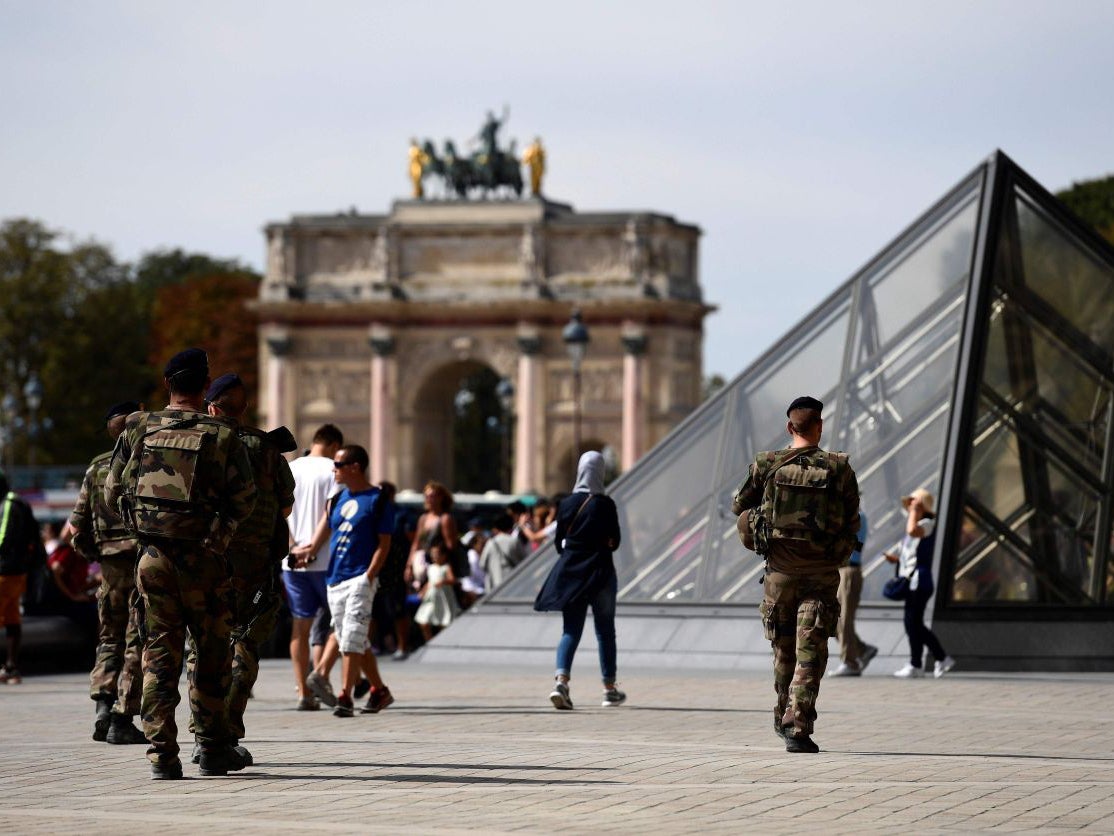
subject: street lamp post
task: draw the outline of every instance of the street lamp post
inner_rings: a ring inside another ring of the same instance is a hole
[[[24,387],[23,394],[27,405],[30,411],[30,422],[28,426],[28,440],[29,446],[28,463],[32,469],[35,465],[37,436],[40,426],[38,420],[38,411],[42,405],[43,395],[43,385],[33,371]]]
[[[511,443],[513,420],[513,411],[515,391],[513,383],[507,378],[502,378],[495,387],[495,393],[500,402],[503,412],[504,454],[505,479],[504,483],[509,491],[512,486]]]
[[[581,399],[581,367],[589,339],[589,333],[582,320],[582,316],[580,310],[574,310],[568,323],[562,331],[562,339],[566,346],[571,363],[573,374],[574,426],[574,468],[581,454],[581,414],[582,410]]]

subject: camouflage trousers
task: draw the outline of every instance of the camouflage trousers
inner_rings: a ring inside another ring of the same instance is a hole
[[[147,757],[155,764],[176,760],[179,750],[174,710],[180,701],[179,684],[182,669],[186,634],[188,630],[198,654],[194,673],[189,679],[189,703],[198,741],[206,748],[226,746],[231,742],[227,722],[226,701],[231,675],[230,637],[232,628],[230,609],[231,586],[226,560],[191,543],[163,541],[141,545],[136,582],[145,607],[146,640],[143,655],[142,721],[150,746]]]
[[[131,551],[102,557],[100,562],[102,579],[97,598],[99,632],[96,659],[91,675],[90,695],[92,699],[114,702],[113,712],[130,717],[139,713],[142,684],[141,654],[142,650],[139,634],[138,615],[132,604],[132,595],[136,593],[136,553]]]
[[[774,655],[774,683],[777,702],[775,709],[775,728],[793,726],[792,736],[810,735],[813,731],[819,687],[828,660],[828,639],[835,631],[839,613],[839,605],[836,598],[839,581],[838,570],[806,575],[792,575],[767,571],[764,582],[764,599],[760,608],[766,637],[771,641]]]
[[[281,598],[278,591],[281,581],[278,577],[279,566],[270,562],[262,562],[257,554],[244,553],[231,548],[227,554],[232,571],[233,607],[231,686],[228,695],[227,704],[229,733],[237,740],[245,738],[244,716],[249,698],[259,673],[260,646],[271,636],[281,604]],[[188,675],[193,678],[197,655],[191,642],[187,665]],[[196,723],[191,719],[190,732],[197,733]]]

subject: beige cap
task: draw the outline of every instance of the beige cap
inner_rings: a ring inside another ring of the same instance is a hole
[[[934,497],[930,492],[922,488],[918,488],[909,495],[901,498],[901,503],[906,510],[914,499],[919,500],[927,512],[932,513],[934,504]]]

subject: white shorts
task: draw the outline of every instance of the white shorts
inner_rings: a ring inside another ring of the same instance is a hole
[[[339,648],[342,653],[362,653],[370,647],[369,636],[369,628],[373,601],[378,585],[378,577],[369,583],[365,573],[327,588],[327,597]]]

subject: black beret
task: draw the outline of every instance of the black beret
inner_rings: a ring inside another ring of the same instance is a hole
[[[112,406],[105,412],[104,420],[106,423],[113,418],[119,416],[125,416],[137,411],[139,411],[140,407],[139,403],[134,401],[125,401]]]
[[[813,397],[807,396],[802,396],[793,400],[789,406],[786,413],[788,417],[791,412],[796,409],[811,409],[821,413],[823,407],[823,403]]]
[[[203,350],[196,348],[188,348],[176,354],[169,360],[164,368],[164,377],[169,378],[179,373],[186,371],[202,372],[207,375],[209,370],[207,355]]]
[[[205,400],[211,402],[217,399],[224,393],[232,388],[244,386],[242,379],[235,373],[227,373],[213,380],[205,396]]]

